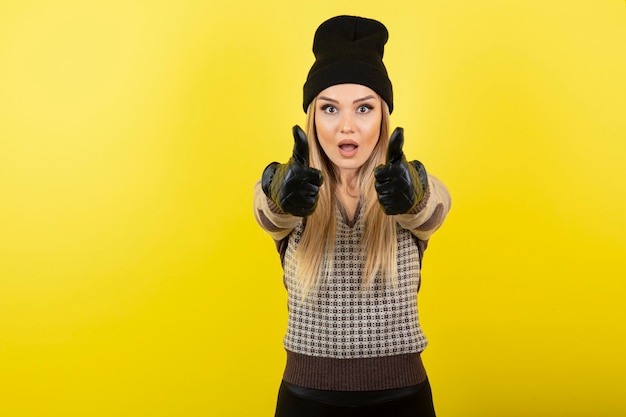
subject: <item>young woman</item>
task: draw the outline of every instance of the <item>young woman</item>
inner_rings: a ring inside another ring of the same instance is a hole
[[[382,59],[389,32],[379,21],[352,16],[337,16],[323,23],[316,31],[313,48],[316,59],[304,86],[304,108],[307,113],[307,133],[295,125],[293,155],[286,164],[272,163],[267,166],[255,190],[255,217],[276,243],[283,267],[289,312],[288,327],[284,342],[287,353],[287,362],[278,396],[276,417],[339,416],[435,416],[430,386],[420,356],[427,343],[419,324],[416,297],[420,282],[421,259],[431,236],[441,225],[450,207],[450,197],[446,188],[417,161],[408,162],[403,153],[403,130],[397,127],[391,135],[389,116],[393,109],[392,86]]]

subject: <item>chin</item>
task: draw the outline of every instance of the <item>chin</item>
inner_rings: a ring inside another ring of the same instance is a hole
[[[355,171],[362,167],[363,166],[362,162],[361,164],[357,163],[348,163],[350,164],[343,163],[345,164],[340,164],[336,165],[340,170],[347,171]]]

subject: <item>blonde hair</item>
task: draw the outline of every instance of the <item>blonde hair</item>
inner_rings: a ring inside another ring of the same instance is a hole
[[[336,229],[335,210],[336,200],[335,191],[338,181],[338,177],[333,165],[322,149],[318,141],[315,126],[315,111],[317,99],[315,98],[310,105],[307,112],[307,134],[310,151],[310,166],[322,171],[324,180],[319,192],[319,197],[316,209],[312,215],[308,217],[296,252],[296,273],[302,284],[301,293],[303,301],[311,292],[316,293],[322,282],[332,274],[335,244],[335,233]],[[396,243],[396,224],[394,218],[385,214],[380,206],[374,186],[374,169],[380,164],[384,164],[389,140],[389,108],[382,99],[382,119],[379,139],[369,158],[357,172],[357,183],[361,204],[365,205],[364,216],[360,221],[364,222],[364,232],[360,244],[360,249],[365,261],[365,267],[362,273],[361,288],[368,288],[375,284],[379,276],[384,285],[390,284],[395,288],[397,284]]]

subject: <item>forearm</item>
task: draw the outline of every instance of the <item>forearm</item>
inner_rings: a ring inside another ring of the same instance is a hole
[[[438,228],[442,225],[445,218],[451,207],[451,197],[445,185],[438,179],[432,175],[428,175],[428,184],[427,193],[422,201],[413,209],[408,213],[395,216],[396,220],[401,227],[411,231],[415,236],[421,240],[427,241]]]
[[[282,212],[278,206],[269,199],[264,193],[261,187],[260,181],[255,184],[254,195],[254,214],[257,222],[275,241],[279,241],[285,238],[296,226],[301,221],[301,217],[294,216],[290,214]]]

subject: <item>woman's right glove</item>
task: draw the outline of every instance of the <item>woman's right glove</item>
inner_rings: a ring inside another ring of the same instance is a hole
[[[293,155],[285,165],[274,162],[270,163],[263,172],[261,183],[263,192],[284,212],[300,217],[306,217],[314,212],[317,202],[319,189],[323,181],[322,172],[309,166],[309,149],[306,134],[297,124],[293,129],[294,142]]]

